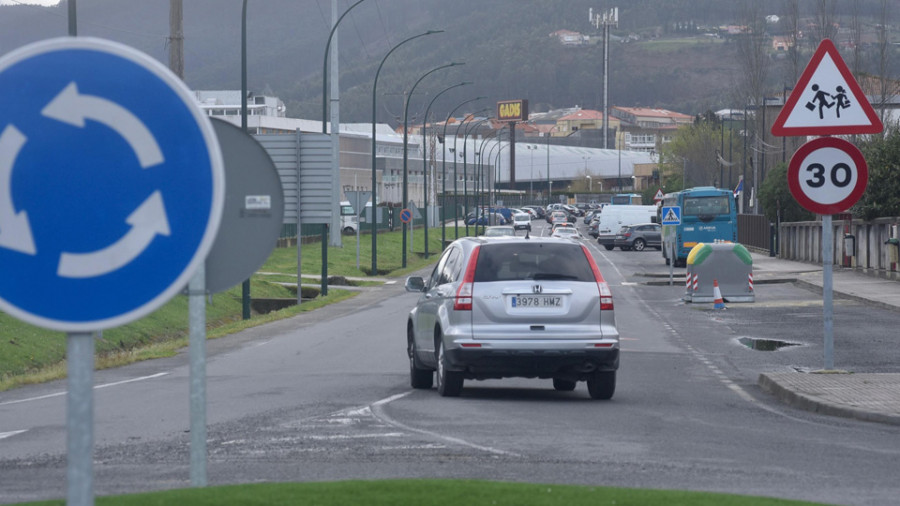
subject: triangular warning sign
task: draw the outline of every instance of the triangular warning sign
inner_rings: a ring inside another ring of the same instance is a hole
[[[664,195],[661,189],[658,189],[653,199],[655,201],[659,201],[663,199],[664,197]]]
[[[675,212],[673,208],[668,208],[667,211],[666,215],[663,219],[664,222],[675,222],[679,221],[679,217],[678,216]]]
[[[771,131],[773,135],[780,136],[836,135],[878,133],[883,130],[883,125],[830,39],[824,39],[821,43],[798,81],[773,125]]]

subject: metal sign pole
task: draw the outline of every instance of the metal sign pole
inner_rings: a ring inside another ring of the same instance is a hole
[[[206,399],[206,324],[205,299],[206,293],[205,267],[201,264],[189,284],[189,325],[190,387],[190,475],[191,485],[195,487],[203,487],[207,486]]]
[[[669,280],[669,286],[673,286],[674,282],[674,276],[675,252],[676,248],[674,242],[671,245],[669,260],[670,258],[669,264],[670,270],[669,275],[670,273]]]
[[[824,370],[834,370],[833,329],[833,281],[832,277],[833,243],[832,217],[830,214],[822,215],[823,289],[824,342]]]
[[[68,384],[67,407],[67,504],[75,506],[90,506],[94,505],[92,456],[93,446],[93,407],[94,337],[92,333],[68,333],[67,338],[67,364]]]

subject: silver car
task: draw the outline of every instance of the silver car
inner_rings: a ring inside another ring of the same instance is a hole
[[[429,278],[413,276],[406,279],[406,291],[422,293],[409,315],[407,326],[407,347],[412,388],[429,389],[437,376],[437,390],[441,396],[459,396],[464,380],[515,377],[552,379],[554,388],[561,391],[574,391],[577,381],[586,381],[590,397],[609,400],[614,395],[619,358],[619,334],[616,326],[612,294],[588,249],[579,243],[549,238],[524,237],[476,238],[459,238],[447,247]]]

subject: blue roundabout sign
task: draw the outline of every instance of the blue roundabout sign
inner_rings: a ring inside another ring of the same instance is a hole
[[[0,279],[0,309],[24,321],[47,328],[71,332],[98,330],[122,325],[152,312],[184,288],[211,248],[221,220],[225,181],[222,156],[211,124],[196,105],[188,87],[159,62],[129,47],[99,39],[78,37],[53,39],[27,45],[0,58],[0,95],[5,98],[0,114]]]

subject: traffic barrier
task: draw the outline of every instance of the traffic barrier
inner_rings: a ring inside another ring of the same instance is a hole
[[[687,263],[684,302],[715,302],[715,284],[718,284],[718,288],[724,302],[754,302],[755,298],[752,276],[752,256],[742,244],[719,241],[712,243],[701,243],[696,245],[688,255]]]

